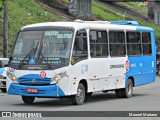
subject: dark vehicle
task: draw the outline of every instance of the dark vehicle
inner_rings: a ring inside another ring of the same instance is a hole
[[[7,58],[0,58],[0,89],[2,92],[6,92],[6,66],[8,63],[9,59]]]
[[[160,52],[157,52],[156,57],[156,62],[157,60],[156,65],[156,74],[159,75],[160,75]]]

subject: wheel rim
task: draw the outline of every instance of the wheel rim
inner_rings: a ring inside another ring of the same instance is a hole
[[[84,94],[83,90],[79,88],[77,94],[78,100],[81,102],[83,102],[84,98]]]
[[[131,95],[132,93],[132,83],[129,83],[127,89],[128,95]]]

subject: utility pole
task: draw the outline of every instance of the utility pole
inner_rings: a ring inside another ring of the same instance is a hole
[[[91,18],[91,14],[92,4],[92,0],[69,0],[68,8],[70,13],[77,18],[83,20],[90,20]]]
[[[3,35],[4,33],[3,46],[3,57],[8,58],[8,0],[3,0],[4,4],[4,14],[3,27],[3,33],[4,31]]]
[[[78,0],[77,4],[78,8],[77,6],[78,10],[78,19],[85,20],[90,20],[91,18],[91,14],[92,4],[92,0]]]

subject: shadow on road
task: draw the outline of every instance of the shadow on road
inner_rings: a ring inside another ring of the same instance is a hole
[[[52,98],[54,99],[50,98],[36,98],[34,103],[32,104],[26,104],[22,102],[24,101],[21,101],[21,104],[13,104],[17,106],[17,105],[20,106],[27,106],[42,107],[62,107],[73,106],[70,98],[58,99]],[[110,92],[112,93],[104,93],[94,94],[90,97],[86,99],[85,104],[89,104],[94,103],[106,101],[106,102],[109,101],[114,101],[112,100],[116,101],[114,100],[118,101],[124,99],[122,100],[127,100],[127,101],[131,99],[136,99],[138,97],[142,97],[147,95],[149,94],[133,94],[132,98],[129,99],[125,98],[117,98],[114,92]]]
[[[15,104],[13,105],[23,106],[27,106],[42,107],[58,107],[56,106],[60,107],[71,106],[72,105],[71,100],[66,98],[61,100],[59,99],[55,99],[53,98],[52,100],[52,98],[48,100],[49,99],[43,98],[36,98],[34,103],[32,104],[27,104],[23,103],[23,100],[21,104]]]
[[[123,100],[121,99],[126,100],[130,100],[127,98],[117,98],[114,92],[110,93],[104,93],[100,94],[96,95],[98,94],[92,96],[85,101],[85,103],[88,103],[86,104],[90,103],[94,103],[104,101],[112,101],[112,100],[116,101],[114,100],[119,101],[120,99]],[[135,99],[136,97],[140,97],[148,95],[149,94],[133,94],[133,96],[129,99]]]

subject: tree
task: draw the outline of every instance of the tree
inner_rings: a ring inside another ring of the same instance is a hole
[[[7,58],[8,56],[8,0],[4,0],[3,2],[4,6],[4,14],[3,27],[3,33],[4,31],[3,35],[4,33],[3,46],[3,57]]]
[[[75,16],[79,19],[84,20],[90,20],[91,18],[91,14],[92,4],[92,0],[69,0],[68,7],[70,13]]]
[[[91,18],[91,14],[92,4],[92,0],[79,0],[77,1],[78,11],[78,19],[85,20],[90,20]]]

